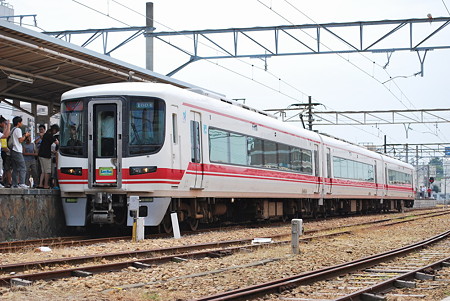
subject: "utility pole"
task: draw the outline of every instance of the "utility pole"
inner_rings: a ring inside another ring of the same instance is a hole
[[[405,145],[406,151],[406,158],[405,159],[406,163],[409,163],[409,155],[408,148],[408,144]]]
[[[419,147],[420,146],[416,145],[416,192],[418,191],[419,187]],[[420,195],[420,190],[419,193]],[[417,193],[416,196],[417,198]]]
[[[146,37],[146,69],[153,71],[153,37]],[[154,15],[153,7],[153,3],[151,2],[147,2],[146,5],[146,23],[147,31],[152,31],[153,33],[153,13]]]
[[[312,111],[312,98],[310,95],[308,98],[308,128],[311,132],[312,130],[313,124],[312,124],[314,120],[313,118]]]

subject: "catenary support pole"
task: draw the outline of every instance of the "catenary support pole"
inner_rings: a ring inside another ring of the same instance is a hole
[[[153,45],[153,37],[146,37],[146,69],[153,71],[153,59],[154,55],[153,50],[154,52]],[[154,17],[153,3],[151,2],[147,2],[146,5],[146,22],[147,30],[149,30],[153,31],[153,15]]]

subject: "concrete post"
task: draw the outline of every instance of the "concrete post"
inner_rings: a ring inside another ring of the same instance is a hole
[[[303,220],[301,219],[292,219],[291,223],[292,227],[292,232],[291,230],[292,236],[292,242],[291,240],[292,250],[293,254],[299,254],[300,250],[299,249],[299,236],[303,234]]]
[[[139,196],[130,196],[129,198],[128,205],[128,209],[129,209],[131,214],[133,217],[132,239],[133,243],[137,241],[137,231],[138,233],[137,227],[137,223],[139,212]]]
[[[174,238],[177,239],[181,238],[179,225],[177,213],[171,213],[171,218],[172,226],[173,230]]]
[[[139,241],[144,240],[145,236],[145,218],[143,217],[137,217],[136,226],[136,241]]]

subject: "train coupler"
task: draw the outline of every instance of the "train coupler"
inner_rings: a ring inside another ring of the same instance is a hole
[[[112,211],[106,210],[97,210],[92,212],[91,222],[94,224],[111,224],[114,222],[114,218],[115,216]]]

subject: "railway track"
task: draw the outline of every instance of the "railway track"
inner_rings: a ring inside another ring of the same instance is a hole
[[[252,238],[225,241],[174,247],[175,248],[168,248],[116,253],[110,254],[103,254],[70,258],[63,258],[52,260],[1,265],[0,271],[3,275],[0,278],[0,285],[8,285],[16,283],[27,283],[32,280],[61,278],[73,276],[88,276],[96,273],[114,270],[118,270],[129,267],[138,267],[145,268],[151,265],[164,263],[169,261],[208,257],[222,257],[244,249],[256,248],[260,246],[251,244]],[[334,233],[322,234],[332,229],[326,229],[319,231],[311,231],[304,234],[311,236],[301,240],[308,240],[323,236],[338,235],[349,232],[348,228],[354,228],[359,231],[362,227],[385,226],[411,221],[414,219],[407,217],[403,220],[387,219],[364,223],[342,226],[341,231],[331,230]],[[289,244],[291,240],[281,240],[283,237],[290,236],[290,232],[271,236],[271,238],[279,240],[273,244]],[[424,214],[415,217],[415,219],[436,216],[450,213],[446,212]],[[79,265],[94,262],[102,262],[104,261],[110,261],[104,264],[87,265],[81,266]],[[66,266],[68,265],[75,266],[70,268],[60,269],[59,266]]]
[[[80,236],[69,236],[65,237],[48,238],[29,240],[16,241],[0,242],[0,253],[4,253],[17,252],[22,250],[31,249],[43,246],[52,247],[82,246],[126,240],[130,240],[130,236],[104,237]],[[183,233],[185,235],[223,230],[224,229],[230,229],[230,230],[242,228],[242,226],[236,226],[234,227],[201,229],[194,232],[191,231]],[[406,217],[395,217],[393,218],[382,219],[374,221],[345,226],[346,227],[378,223],[395,220],[404,220]],[[166,237],[170,237],[170,234],[151,234],[146,235],[146,239],[152,239]],[[412,215],[417,217],[430,215],[434,212],[419,212],[423,210],[419,210]],[[435,214],[446,214],[446,212],[450,212],[450,210],[445,210],[439,209]],[[315,231],[309,230],[304,234],[312,233]],[[273,227],[279,226],[281,224],[274,224]],[[261,225],[257,226],[261,228]]]
[[[390,251],[349,262],[289,277],[222,293],[211,296],[202,297],[194,300],[200,301],[252,299],[270,294],[277,293],[268,297],[280,300],[312,300],[316,299],[351,300],[386,300],[382,294],[397,287],[412,287],[416,285],[413,279],[428,280],[434,280],[436,271],[444,267],[450,267],[450,259],[448,249],[450,245],[450,230],[428,239]],[[333,280],[324,282],[327,278]],[[388,266],[395,263],[395,267]],[[403,257],[394,261],[393,259]]]

